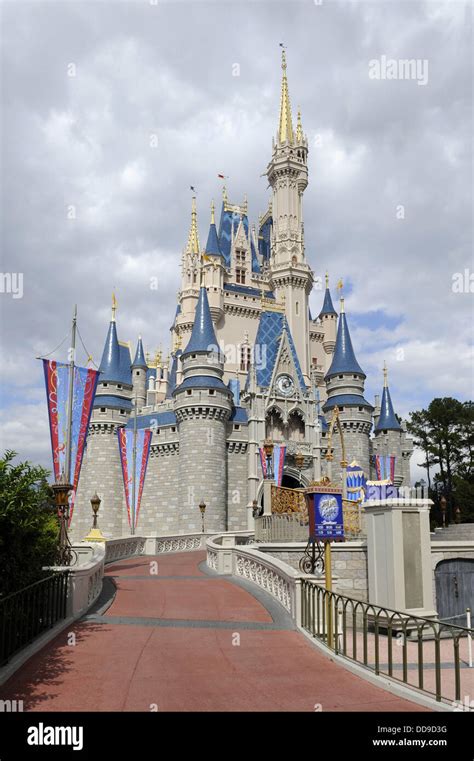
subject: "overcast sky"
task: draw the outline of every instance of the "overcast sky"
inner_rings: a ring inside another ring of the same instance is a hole
[[[328,270],[333,284],[342,276],[346,292],[346,310],[358,359],[367,374],[366,397],[381,391],[383,359],[389,364],[392,398],[400,415],[427,404],[435,396],[473,397],[473,293],[452,291],[454,273],[472,273],[472,35],[470,3],[458,2],[245,2],[18,2],[2,4],[2,273],[23,273],[23,298],[1,292],[1,444],[50,467],[49,435],[41,367],[35,356],[52,351],[68,331],[72,304],[77,301],[81,336],[98,364],[110,316],[111,291],[117,289],[119,339],[135,341],[140,332],[147,349],[167,348],[180,280],[180,258],[189,227],[191,185],[196,186],[201,242],[206,243],[211,198],[220,203],[222,185],[216,174],[227,174],[229,200],[239,203],[247,193],[251,221],[267,208],[269,194],[264,173],[277,127],[281,70],[279,41],[286,43],[290,94],[294,114],[299,104],[309,144],[309,183],[304,200],[306,255],[317,276]],[[429,80],[370,78],[370,60],[418,58]],[[323,295],[315,291],[310,299],[313,316],[319,311]],[[149,289],[153,277],[158,278],[158,290]]]

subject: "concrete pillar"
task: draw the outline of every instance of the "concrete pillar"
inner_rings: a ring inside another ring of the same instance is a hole
[[[431,550],[429,516],[432,501],[419,499],[390,499],[388,500],[369,500],[364,503],[367,527],[367,543],[369,590],[369,602],[378,605],[397,610],[408,611],[416,616],[435,617],[431,562]]]
[[[264,481],[263,502],[264,506],[264,510],[263,515],[272,515],[271,504],[272,500],[271,499],[271,491],[273,483],[274,483],[273,478],[266,478]]]

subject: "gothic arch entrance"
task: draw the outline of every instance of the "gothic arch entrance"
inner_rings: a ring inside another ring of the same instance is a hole
[[[282,478],[282,486],[286,488],[296,489],[304,486],[298,479],[298,478],[291,474],[284,472]]]

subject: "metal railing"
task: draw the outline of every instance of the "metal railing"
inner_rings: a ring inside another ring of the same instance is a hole
[[[45,631],[51,628],[59,621],[66,617],[69,571],[61,571],[53,574],[18,591],[11,594],[0,600],[0,667],[9,661],[10,657],[27,645]]]
[[[255,542],[307,542],[308,538],[308,527],[302,518],[300,513],[288,513],[286,514],[274,514],[260,517],[255,519]]]
[[[352,660],[380,675],[388,677],[435,697],[436,701],[461,701],[464,675],[466,695],[472,693],[472,672],[469,668],[469,645],[473,633],[472,629],[427,618],[419,617],[357,600],[329,591],[309,580],[301,580],[301,624],[303,629],[329,647],[334,653]]]

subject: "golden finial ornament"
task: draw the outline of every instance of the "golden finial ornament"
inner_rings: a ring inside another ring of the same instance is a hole
[[[112,293],[112,321],[115,322],[116,318],[116,312],[118,305],[115,294],[115,290]]]
[[[214,202],[212,199],[211,206],[211,224],[214,224],[215,226],[215,207]]]
[[[386,361],[384,361],[383,371],[384,379],[384,388],[387,388],[388,386],[388,371]]]
[[[325,281],[326,289],[330,288],[329,287],[329,276],[327,270],[325,276]]]
[[[340,312],[342,315],[345,311],[344,306],[344,298],[341,294],[340,299]]]
[[[196,253],[200,253],[200,248],[198,232],[197,219],[196,198],[194,195],[192,198],[191,225],[186,248],[186,253],[191,254]]]
[[[282,64],[281,62],[282,72],[281,97],[280,104],[280,112],[279,133],[278,135],[280,144],[286,142],[293,144],[294,139],[292,121],[291,109],[288,86],[286,71],[287,67],[285,50],[283,48],[282,53]]]

